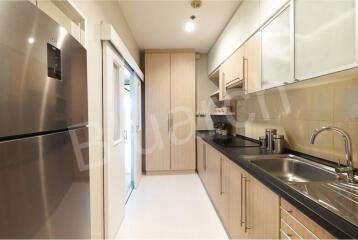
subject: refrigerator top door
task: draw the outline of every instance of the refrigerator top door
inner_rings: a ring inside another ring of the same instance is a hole
[[[87,107],[87,84],[86,51],[68,32],[35,6],[27,1],[0,1],[0,134],[0,138],[57,130],[86,125],[88,120]]]

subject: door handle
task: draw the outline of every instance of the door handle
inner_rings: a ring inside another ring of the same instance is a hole
[[[223,85],[222,94],[223,100],[227,99],[226,98],[226,85],[225,72],[223,72],[222,75],[222,87]]]
[[[250,181],[246,178],[248,177],[245,177],[245,234],[247,231],[248,230],[252,228],[248,227],[248,216],[247,211],[248,213],[247,198],[248,193],[247,190],[247,183]]]
[[[167,118],[168,132],[169,134],[170,132],[170,113],[169,111]]]
[[[203,143],[203,149],[204,163],[204,169],[206,172],[207,168],[207,162],[206,149],[206,145],[207,144]]]
[[[248,68],[248,59],[244,57],[243,58],[243,79],[241,80],[244,80],[243,87],[244,85],[244,93],[247,94],[248,92],[248,86],[249,82],[247,74],[248,74],[248,72],[246,68]]]
[[[174,114],[170,113],[170,129],[172,132],[173,128],[173,115]]]
[[[223,168],[222,157],[220,157],[220,195],[223,195],[223,185],[222,187],[223,183]]]
[[[244,223],[243,216],[243,192],[244,194],[243,189],[243,181],[245,178],[243,174],[241,174],[241,179],[240,186],[241,184],[240,193],[240,200],[241,198],[240,205],[240,226],[242,227],[245,222]]]

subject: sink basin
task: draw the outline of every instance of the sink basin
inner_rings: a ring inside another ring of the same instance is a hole
[[[334,171],[334,169],[321,164],[315,163],[305,159],[292,155],[269,155],[265,156],[261,156],[251,159],[250,162],[261,168],[270,174],[286,182],[290,182],[294,183],[301,182],[321,182],[334,181],[338,179],[338,175]]]

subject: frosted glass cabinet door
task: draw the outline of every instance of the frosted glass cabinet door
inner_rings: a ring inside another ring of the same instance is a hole
[[[291,69],[292,55],[292,50],[293,46],[292,41],[290,11],[290,7],[288,7],[278,15],[262,29],[262,88],[265,89],[283,85],[285,83],[292,82],[293,78]]]
[[[356,62],[357,52],[356,25],[356,0],[295,0],[295,75],[296,79],[301,80],[330,73],[352,67]]]

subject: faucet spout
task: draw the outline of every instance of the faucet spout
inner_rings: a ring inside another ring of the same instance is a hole
[[[347,163],[347,167],[345,168],[341,168],[337,169],[337,172],[343,173],[341,172],[347,173],[348,177],[348,181],[353,182],[355,182],[354,175],[353,159],[352,154],[352,145],[351,140],[348,133],[346,132],[342,129],[335,127],[330,126],[328,127],[323,127],[315,129],[312,133],[310,137],[310,144],[314,144],[316,137],[321,133],[325,131],[332,131],[338,133],[343,138],[345,149],[345,155]]]

